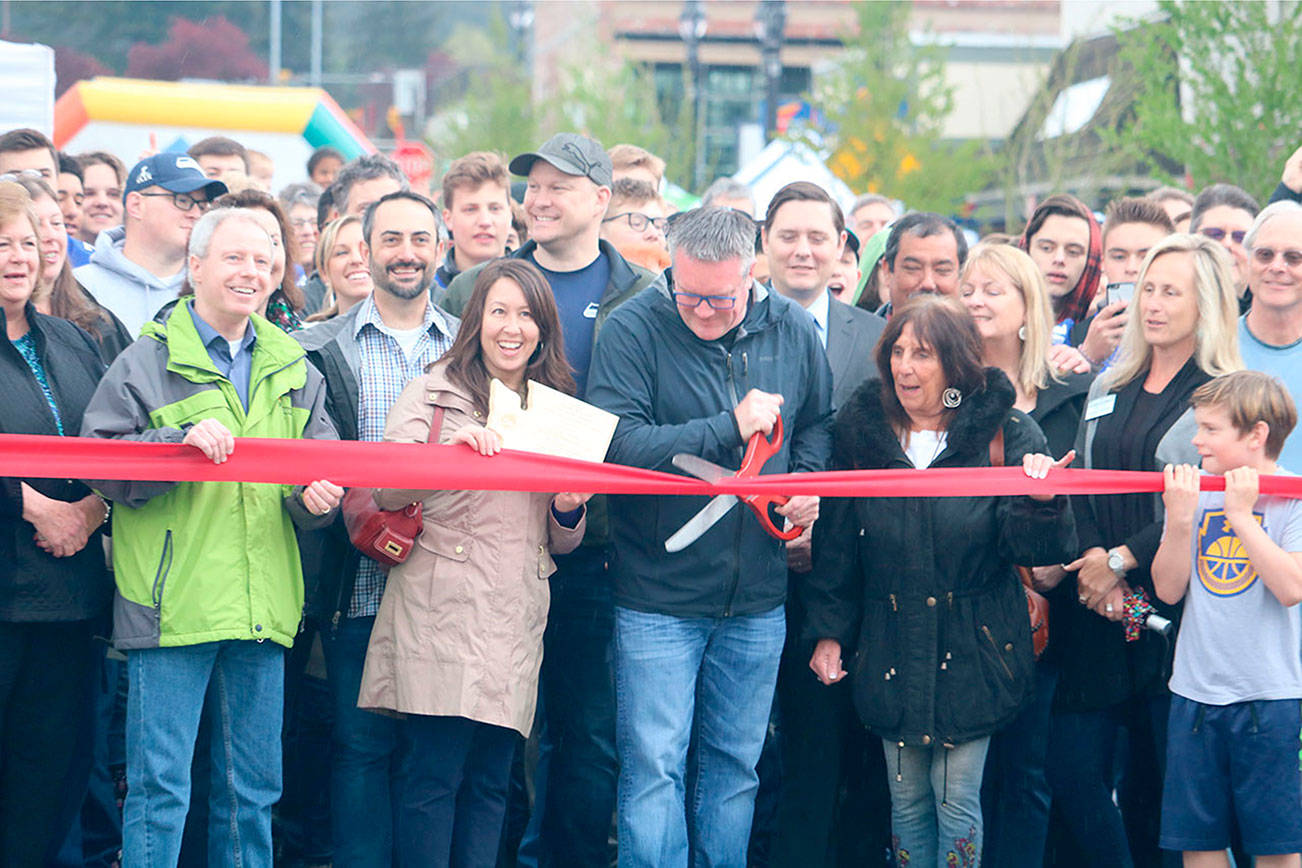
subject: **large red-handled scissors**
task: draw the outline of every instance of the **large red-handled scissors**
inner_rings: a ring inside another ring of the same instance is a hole
[[[767,532],[778,539],[791,541],[804,532],[802,527],[794,526],[786,530],[778,529],[769,515],[769,507],[785,505],[790,499],[785,495],[755,494],[740,497],[730,494],[720,494],[713,498],[665,542],[667,552],[678,552],[696,541],[740,500],[751,509]],[[691,475],[712,483],[722,478],[731,477],[743,478],[756,477],[768,460],[780,451],[783,439],[783,422],[779,414],[770,439],[758,431],[751,436],[739,470],[733,471],[694,455],[679,452],[672,460],[674,466]]]

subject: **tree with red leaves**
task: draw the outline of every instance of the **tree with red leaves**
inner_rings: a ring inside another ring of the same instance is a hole
[[[168,41],[156,46],[138,42],[129,49],[126,75],[134,77],[168,80],[195,78],[228,81],[266,80],[267,64],[250,49],[248,35],[222,15],[197,22],[178,17],[171,19]]]
[[[111,70],[96,58],[66,46],[55,46],[56,98],[78,81],[100,75],[112,75]]]

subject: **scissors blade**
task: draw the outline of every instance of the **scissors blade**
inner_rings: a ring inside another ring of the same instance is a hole
[[[693,543],[738,503],[738,497],[728,494],[723,494],[714,497],[665,542],[666,551],[672,553],[680,551]]]
[[[689,453],[679,453],[674,456],[672,460],[673,465],[684,472],[703,480],[712,483],[718,481],[719,479],[735,475],[736,471],[729,470],[719,465]]]

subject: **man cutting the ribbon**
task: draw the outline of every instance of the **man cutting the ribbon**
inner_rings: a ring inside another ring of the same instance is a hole
[[[667,555],[664,542],[704,505],[701,497],[615,496],[609,502],[615,547],[617,746],[621,766],[618,816],[621,866],[687,866],[691,852],[699,864],[744,865],[757,784],[755,768],[763,744],[785,632],[786,562],[782,544],[747,510],[734,508],[703,528],[698,539]],[[755,225],[750,217],[732,209],[708,208],[685,213],[671,227],[672,288],[650,287],[612,313],[595,348],[586,399],[621,417],[607,457],[611,462],[671,472],[673,456],[684,452],[735,469],[751,436],[771,434],[781,414],[786,437],[762,470],[769,473],[824,470],[830,453],[831,373],[812,320],[800,307],[753,281]],[[777,522],[806,527],[818,518],[817,497],[794,497],[775,510]],[[697,733],[692,778],[688,780],[687,753],[693,730]]]

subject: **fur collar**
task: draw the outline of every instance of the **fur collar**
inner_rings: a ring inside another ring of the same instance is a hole
[[[834,423],[834,461],[836,467],[859,469],[884,468],[903,456],[898,439],[888,423],[881,399],[881,380],[873,379],[863,384],[839,412]],[[991,440],[1007,418],[1015,400],[1015,390],[1005,374],[997,368],[989,367],[986,371],[986,384],[983,390],[965,396],[948,428],[948,444],[945,452],[965,456],[986,454]]]

